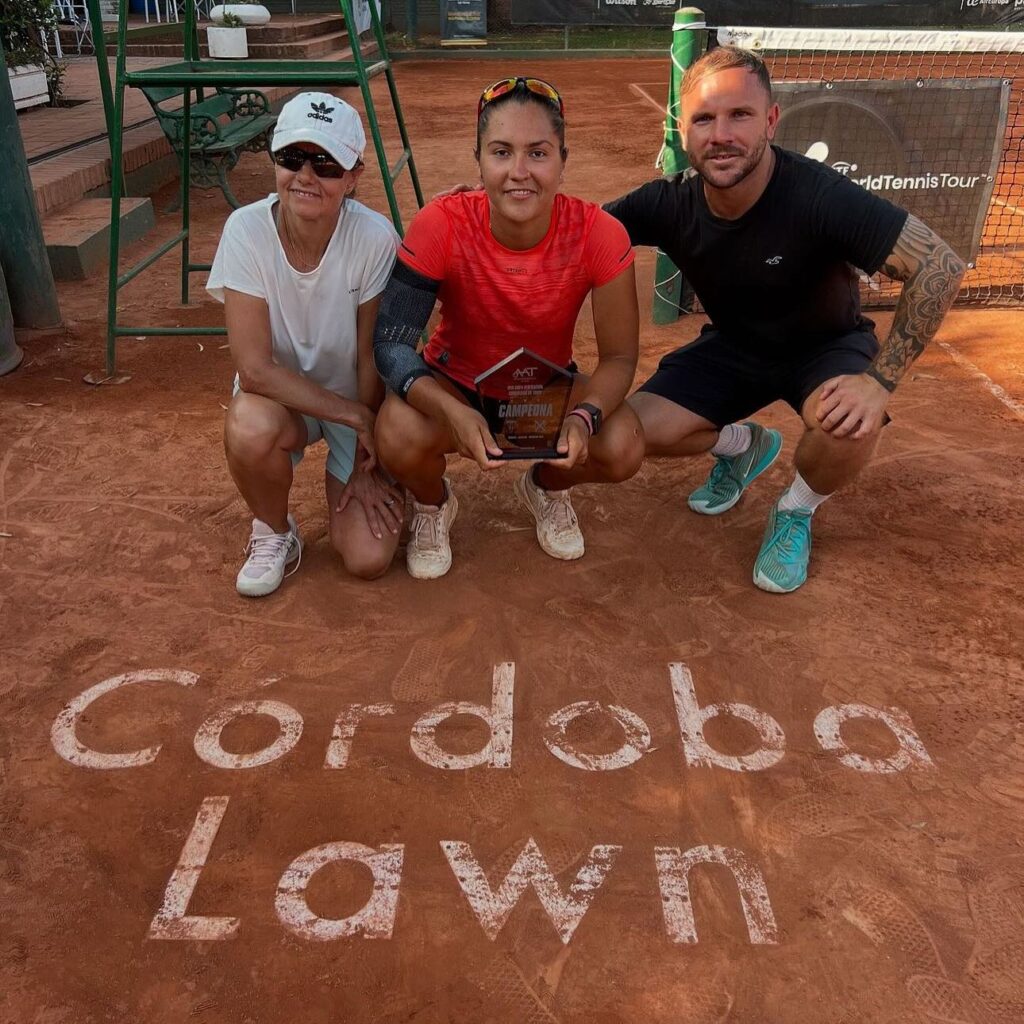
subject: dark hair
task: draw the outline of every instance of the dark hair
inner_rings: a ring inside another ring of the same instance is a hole
[[[563,160],[567,154],[565,143],[565,120],[555,105],[541,96],[527,89],[520,84],[515,89],[488,103],[480,113],[477,123],[476,146],[474,153],[475,158],[479,161],[481,149],[481,139],[488,126],[490,118],[496,109],[511,102],[521,106],[531,102],[544,110],[548,116],[551,127],[558,139],[560,152]]]
[[[724,70],[736,68],[744,69],[755,76],[771,100],[773,96],[771,78],[764,61],[753,52],[734,46],[720,46],[708,52],[687,68],[683,76],[680,87],[680,96],[685,95],[690,91],[703,79]]]

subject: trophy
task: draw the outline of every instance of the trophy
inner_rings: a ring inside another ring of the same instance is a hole
[[[574,378],[570,372],[525,348],[521,348],[476,377],[474,382],[484,408],[492,407],[496,414],[488,419],[497,422],[497,429],[493,431],[496,442],[502,450],[501,459],[555,459],[567,457],[556,448],[567,411]]]

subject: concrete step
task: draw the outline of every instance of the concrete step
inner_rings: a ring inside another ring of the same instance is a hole
[[[258,42],[284,42],[295,41],[345,30],[344,18],[339,15],[323,15],[325,16],[293,20],[282,18],[273,18],[268,24],[249,29],[248,37],[251,41],[254,37],[254,33],[258,34]]]
[[[87,197],[109,195],[110,169],[109,145],[106,137],[71,151],[62,153],[31,165],[30,174],[37,211],[45,219]],[[179,176],[178,162],[158,123],[145,123],[125,130],[123,161],[129,195],[149,195]],[[262,89],[276,113],[286,100],[297,91],[294,87],[269,86]],[[329,55],[332,60],[351,60],[351,51]],[[145,118],[151,114],[147,104]]]
[[[250,33],[248,40],[249,59],[290,59],[294,60],[315,59],[348,46],[348,35],[344,30],[290,42],[264,42],[255,40]],[[182,49],[180,42],[147,42],[133,45],[126,50],[128,54],[134,56],[163,57],[172,58],[181,57]],[[205,35],[200,35],[200,52],[202,57],[208,57]]]
[[[56,280],[84,280],[107,266],[109,251],[111,203],[109,199],[97,198],[84,198],[73,204],[44,218],[42,222],[43,235],[54,276]],[[126,245],[144,236],[156,224],[151,200],[147,198],[124,198],[121,203],[120,230],[121,245]]]
[[[317,16],[277,16],[264,26],[248,26],[247,34],[250,44],[298,43],[304,40],[345,31],[344,18],[339,14],[326,14]],[[140,25],[132,26],[127,32],[127,55],[137,55],[142,52],[139,48],[155,45],[173,45],[180,52],[182,41],[182,32],[172,24],[163,31],[154,23],[146,27],[146,34],[139,36]],[[77,55],[75,30],[70,25],[59,25],[58,30],[62,45],[67,55]],[[200,38],[204,38],[209,22],[200,22],[198,26]],[[91,49],[87,41],[83,46],[83,55],[91,55]],[[116,46],[110,42],[107,49],[110,55],[116,55]],[[114,27],[107,25],[109,31]]]
[[[262,26],[247,26],[247,37],[251,56],[301,58],[310,54],[304,45],[318,39],[345,33],[344,19],[339,15],[292,17],[279,17]],[[126,54],[133,56],[160,56],[180,54],[182,47],[182,34],[171,27],[164,31],[157,31],[153,30],[141,35],[129,31],[126,42]],[[200,44],[205,53],[205,30],[210,23],[199,23]],[[273,51],[253,48],[271,47],[277,45],[292,48]],[[116,55],[116,46],[108,44],[108,54]]]
[[[330,33],[323,34],[296,42],[288,43],[249,44],[250,56],[261,56],[268,58],[315,59],[348,46],[348,33],[344,29]]]
[[[70,25],[58,25],[58,33],[65,56],[77,55],[76,32]],[[87,39],[82,42],[82,55],[92,55],[92,51]]]

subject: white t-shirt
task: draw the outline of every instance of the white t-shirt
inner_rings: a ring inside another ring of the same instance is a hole
[[[356,314],[359,305],[381,294],[389,278],[399,238],[389,220],[350,198],[344,202],[335,231],[317,269],[303,274],[288,264],[273,215],[278,196],[274,194],[233,212],[225,224],[207,284],[207,292],[223,303],[225,287],[266,300],[270,315],[273,359],[277,364],[301,374],[334,393],[353,400],[358,399]]]

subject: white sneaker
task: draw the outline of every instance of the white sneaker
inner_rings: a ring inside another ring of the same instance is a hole
[[[541,488],[534,482],[532,468],[525,475],[516,480],[514,487],[516,493],[536,518],[536,535],[541,548],[552,557],[563,560],[574,560],[582,557],[585,552],[584,539],[572,504],[569,489],[549,492]]]
[[[449,532],[458,512],[458,503],[448,479],[443,479],[446,497],[441,506],[423,505],[412,499],[413,512],[410,528],[410,537],[406,551],[407,568],[411,576],[418,579],[434,579],[445,575],[451,567],[452,555],[449,538]]]
[[[284,579],[286,566],[295,563],[288,575],[296,571],[300,564],[302,545],[294,518],[289,514],[288,521],[290,529],[287,533],[277,534],[263,521],[254,518],[250,538],[245,550],[248,558],[236,577],[236,588],[239,594],[249,597],[261,597],[274,592]]]

